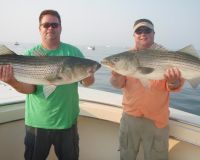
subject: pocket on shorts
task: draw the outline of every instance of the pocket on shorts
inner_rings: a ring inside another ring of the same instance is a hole
[[[157,129],[155,136],[154,134],[153,146],[154,150],[159,151],[159,152],[168,150],[168,130],[167,132],[166,128],[164,129]]]
[[[127,125],[125,121],[121,119],[120,127],[119,140],[119,145],[120,145],[119,149],[127,149],[128,147],[128,136]]]

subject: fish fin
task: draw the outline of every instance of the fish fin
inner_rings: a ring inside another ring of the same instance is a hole
[[[43,87],[43,93],[46,99],[54,92],[57,86],[55,85],[46,85],[44,86]]]
[[[166,72],[166,70],[174,67],[172,64],[168,64],[170,65],[163,66],[163,68]]]
[[[46,55],[41,49],[37,49],[32,52],[33,56],[46,56]]]
[[[148,74],[153,72],[154,70],[154,68],[144,67],[137,67],[138,71],[143,74]]]
[[[139,79],[143,86],[145,87],[149,87],[149,80],[144,78],[141,78]]]
[[[196,89],[200,83],[200,77],[193,79],[188,79],[189,84],[191,85],[193,89]]]
[[[17,55],[17,54],[4,45],[0,45],[0,55]]]
[[[167,51],[167,49],[163,46],[159,44],[159,45],[155,43],[148,49],[152,50],[165,51]]]
[[[182,52],[183,52],[194,56],[199,58],[198,53],[194,47],[193,45],[189,45],[177,51]]]

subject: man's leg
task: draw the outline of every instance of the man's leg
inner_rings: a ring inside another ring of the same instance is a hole
[[[164,128],[157,128],[151,120],[145,119],[144,120],[144,126],[145,124],[144,130],[142,136],[143,145],[144,149],[144,154],[145,160],[168,160],[168,145],[169,131],[168,126]]]
[[[26,134],[24,142],[25,146],[25,151],[24,156],[25,160],[45,160],[48,155],[51,145],[49,138],[49,131],[47,130],[34,128],[32,127],[26,126]]]
[[[77,124],[76,124],[71,127],[72,128],[61,130],[59,130],[55,131],[54,137],[53,139],[53,143],[55,151],[56,154],[59,160],[78,160],[79,156],[79,139],[77,127]]]
[[[140,143],[141,141],[141,132],[140,132],[142,125],[141,127],[141,122],[140,118],[138,118],[128,115],[124,113],[123,113],[120,124],[120,133],[119,137],[120,151],[120,159],[123,160],[136,160],[137,155],[138,155]]]

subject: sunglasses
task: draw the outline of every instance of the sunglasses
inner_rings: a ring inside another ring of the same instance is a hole
[[[146,34],[148,34],[152,32],[153,30],[149,28],[140,28],[136,29],[135,33],[139,35],[143,33]]]
[[[42,26],[47,29],[47,28],[52,27],[53,28],[57,28],[61,25],[58,23],[50,23],[46,22],[48,23],[44,23],[39,26]]]

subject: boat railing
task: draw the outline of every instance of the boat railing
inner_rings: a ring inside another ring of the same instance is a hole
[[[90,102],[95,104],[96,108],[92,107],[95,105],[92,105],[88,108],[83,105],[81,107],[82,112],[86,113],[90,113],[90,116],[98,118],[99,115],[101,119],[115,121],[115,123],[119,123],[121,112],[122,114],[122,95],[120,94],[112,93],[89,88],[79,87],[79,94],[80,102]],[[181,140],[200,146],[200,116],[189,113],[172,108],[170,108],[170,136],[174,137],[177,139]],[[5,85],[0,85],[0,89],[3,94],[0,95],[0,124],[20,119],[24,119],[24,111],[25,111],[24,107],[25,95],[19,93],[13,89],[9,86]],[[115,118],[111,118],[111,113],[114,114]],[[107,109],[104,110],[99,107],[103,106]],[[105,113],[100,112],[106,112]]]

